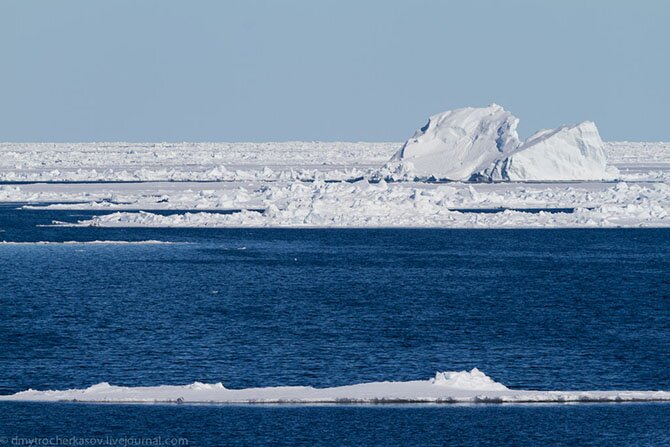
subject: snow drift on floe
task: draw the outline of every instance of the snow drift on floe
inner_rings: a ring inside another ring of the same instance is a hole
[[[555,181],[612,180],[618,173],[616,168],[608,167],[602,140],[594,123],[588,121],[575,125],[539,131],[524,142],[520,142],[516,130],[518,119],[497,104],[482,108],[466,108],[445,112],[431,117],[426,125],[414,134],[390,160],[411,164],[414,175],[425,178],[434,177],[439,179],[485,181]]]
[[[490,378],[476,368],[468,371],[437,373],[434,379],[399,382],[376,382],[328,388],[317,388],[305,386],[290,386],[240,389],[228,389],[222,383],[208,384],[197,382],[184,386],[124,387],[111,385],[105,382],[83,389],[74,389],[59,391],[41,391],[29,390],[6,396],[0,396],[0,401],[38,401],[119,402],[233,403],[241,404],[260,403],[382,403],[386,402],[401,403],[471,403],[488,402],[492,403],[515,402],[531,403],[536,402],[614,402],[637,401],[670,401],[670,392],[662,391],[547,391],[511,390]]]

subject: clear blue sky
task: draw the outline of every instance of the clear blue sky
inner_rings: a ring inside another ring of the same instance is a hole
[[[563,0],[443,1],[290,0],[276,1],[64,0],[56,1],[0,0],[0,141],[235,141],[334,140],[398,141],[406,139],[429,115],[452,108],[497,102],[520,117],[522,137],[538,129],[590,119],[597,123],[604,139],[670,140],[670,1]]]

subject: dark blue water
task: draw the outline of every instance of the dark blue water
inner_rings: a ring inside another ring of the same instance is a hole
[[[670,405],[656,404],[563,405],[509,406],[500,405],[450,406],[311,406],[248,406],[140,405],[42,404],[23,403],[11,405],[12,416],[0,418],[3,422],[0,444],[4,438],[10,446],[12,441],[42,439],[58,441],[57,437],[79,441],[91,440],[107,445],[117,445],[124,440],[129,445],[137,445],[144,440],[159,440],[163,445],[216,446],[283,445],[331,446],[352,445],[406,446],[480,445],[485,446],[555,445],[654,446],[668,445],[669,433]],[[0,411],[9,410],[9,405],[0,403]]]
[[[99,212],[31,211],[0,207],[0,240],[25,241],[114,240],[157,240],[181,242],[173,245],[0,245],[0,394],[9,394],[28,388],[51,389],[88,386],[103,381],[129,386],[221,381],[228,387],[287,385],[333,386],[367,381],[426,379],[438,371],[477,367],[510,387],[542,389],[670,389],[670,230],[314,230],[122,229],[37,227],[55,220],[74,221]],[[670,442],[667,405],[640,405],[433,407],[312,407],[308,408],[6,404],[0,405],[0,433],[38,435],[54,430],[63,435],[98,433],[128,436],[171,429],[189,436],[192,445],[224,443],[248,444],[280,439],[330,444],[369,443],[424,444],[455,439],[510,443],[581,440],[606,430],[612,441]]]

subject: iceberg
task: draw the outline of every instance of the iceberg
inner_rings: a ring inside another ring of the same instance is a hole
[[[510,155],[495,162],[481,174],[474,174],[475,178],[491,181],[566,181],[611,180],[617,177],[618,171],[615,167],[607,167],[607,160],[602,141],[595,124],[589,120],[573,126],[563,126],[555,129],[541,130],[530,137]]]
[[[594,123],[589,121],[574,125],[539,131],[523,142],[520,141],[516,130],[519,120],[499,105],[494,104],[483,108],[462,108],[432,116],[426,125],[417,131],[392,158],[391,162],[400,162],[410,167],[415,177],[460,181],[570,181],[611,180],[617,178],[618,170],[608,165],[603,142]]]
[[[496,103],[487,107],[481,108],[468,107],[444,112],[430,117],[426,125],[416,131],[414,135],[406,141],[400,150],[393,156],[392,161],[399,161],[412,164],[414,174],[421,177],[432,177],[453,180],[468,180],[474,172],[484,169],[492,163],[517,148],[520,143],[517,132],[518,119]]]

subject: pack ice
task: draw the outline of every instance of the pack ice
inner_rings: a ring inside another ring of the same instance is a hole
[[[565,181],[612,180],[618,175],[616,168],[608,166],[603,144],[595,124],[589,121],[574,125],[539,131],[524,142],[520,141],[516,130],[519,120],[499,105],[494,104],[483,108],[469,107],[441,113],[430,117],[428,123],[414,134],[393,157],[391,161],[400,161],[417,177],[467,181]]]

